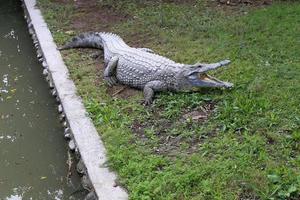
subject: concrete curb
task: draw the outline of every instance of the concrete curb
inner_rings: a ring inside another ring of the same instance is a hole
[[[63,61],[60,53],[57,49],[50,32],[43,18],[39,9],[35,7],[36,3],[36,0],[23,0],[25,13],[27,20],[30,33],[31,34],[38,52],[37,55],[44,68],[43,74],[45,75],[53,94],[61,104],[59,105],[58,109],[61,114],[61,119],[65,128],[65,137],[70,137],[69,146],[70,148],[75,150],[80,156],[80,163],[84,163],[84,174],[83,179],[87,179],[90,185],[85,187],[91,192],[85,199],[92,199],[96,198],[106,200],[123,200],[128,199],[128,195],[124,189],[117,185],[115,181],[117,177],[115,173],[110,171],[105,164],[107,161],[105,148],[96,129],[87,114],[81,99],[76,94],[76,88],[72,80],[70,80],[68,70]]]

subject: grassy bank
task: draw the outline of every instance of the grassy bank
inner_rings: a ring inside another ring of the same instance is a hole
[[[57,43],[61,45],[78,33],[84,31],[111,31],[119,34],[131,45],[138,47],[147,47],[162,55],[182,63],[213,62],[228,58],[233,61],[230,67],[214,72],[215,77],[235,83],[235,88],[231,90],[204,90],[198,93],[161,93],[157,95],[153,106],[144,108],[141,104],[142,96],[141,92],[121,86],[110,88],[103,81],[103,58],[95,60],[89,56],[96,50],[71,50],[62,52],[64,59],[77,86],[80,94],[108,150],[109,164],[119,174],[120,182],[129,192],[131,199],[262,199],[300,199],[300,193],[300,62],[300,3],[278,2],[270,6],[253,8],[245,7],[228,8],[203,1],[194,1],[154,3],[150,1],[107,1],[79,0],[75,1],[39,0],[39,4]]]

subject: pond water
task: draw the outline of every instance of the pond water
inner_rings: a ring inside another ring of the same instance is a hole
[[[63,137],[63,129],[58,118],[57,105],[54,99],[51,95],[47,84],[42,75],[42,68],[36,57],[35,50],[27,29],[27,25],[23,17],[23,9],[22,11],[20,0],[1,0],[0,3],[0,200],[41,199],[53,199],[57,200],[66,199],[83,199],[83,191],[80,185],[79,178],[73,168],[70,172],[67,162],[70,157],[66,143]]]

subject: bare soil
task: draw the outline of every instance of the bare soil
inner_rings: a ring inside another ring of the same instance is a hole
[[[155,108],[151,111],[154,116],[144,122],[141,122],[137,120],[132,124],[131,128],[133,133],[142,141],[146,143],[152,139],[147,136],[146,131],[148,129],[154,128],[155,134],[156,139],[158,140],[157,144],[153,148],[153,153],[167,156],[171,157],[175,157],[179,154],[192,154],[197,152],[199,146],[204,140],[208,138],[215,137],[217,133],[216,132],[212,132],[201,135],[196,134],[186,137],[179,134],[172,134],[172,128],[184,125],[187,129],[191,128],[192,123],[202,124],[206,122],[213,112],[215,108],[215,104],[211,102],[191,110],[186,110],[182,112],[182,116],[175,120],[167,119],[160,115],[160,112],[159,108]]]
[[[255,193],[253,190],[247,188],[243,188],[242,192],[241,193],[238,198],[238,200],[260,200],[260,199]]]
[[[78,0],[74,2],[75,6],[76,12],[75,18],[72,25],[75,30],[84,31],[110,31],[112,26],[118,23],[120,23],[127,20],[130,16],[127,15],[119,12],[111,7],[102,7],[97,0]]]
[[[268,5],[272,4],[272,0],[218,0],[219,3],[223,5],[234,6],[248,5],[251,6],[259,6]]]

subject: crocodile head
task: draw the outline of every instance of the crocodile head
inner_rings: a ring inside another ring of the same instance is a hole
[[[231,83],[219,80],[218,79],[207,74],[207,72],[229,64],[230,62],[229,60],[225,60],[218,63],[206,64],[196,63],[198,64],[192,65],[187,65],[185,69],[178,74],[177,79],[177,90],[182,91],[196,91],[203,87],[220,88],[229,88],[233,87],[233,84]]]

